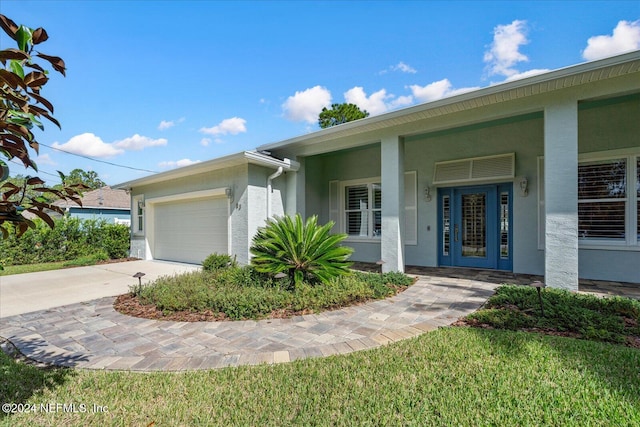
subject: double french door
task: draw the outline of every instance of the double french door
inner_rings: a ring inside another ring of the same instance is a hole
[[[439,257],[439,264],[445,266],[453,266],[483,268],[505,270],[512,270],[512,183],[504,184],[448,188],[438,189]]]

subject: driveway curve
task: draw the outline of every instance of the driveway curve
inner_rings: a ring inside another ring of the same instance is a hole
[[[229,322],[178,322],[142,319],[123,315],[113,309],[113,296],[3,318],[0,328],[0,337],[6,338],[25,356],[35,361],[61,366],[89,369],[144,371],[175,371],[211,369],[232,366],[287,362],[303,358],[326,356],[373,348],[404,339],[447,325],[479,308],[499,284],[480,280],[434,276],[418,276],[417,282],[404,292],[391,298],[318,314],[298,316],[292,318]]]

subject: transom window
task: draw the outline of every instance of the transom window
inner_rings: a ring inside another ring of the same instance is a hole
[[[373,182],[354,185],[348,185],[344,187],[344,217],[345,231],[349,236],[368,237],[379,237],[381,233],[381,210],[382,206],[381,185],[379,182]]]

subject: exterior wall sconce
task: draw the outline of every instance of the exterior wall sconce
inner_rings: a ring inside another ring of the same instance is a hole
[[[138,200],[138,208],[142,210],[145,209],[145,202],[142,200]]]
[[[225,190],[225,194],[227,198],[231,201],[233,201],[234,197],[234,192],[232,187],[227,187]]]
[[[426,202],[430,202],[432,199],[432,197],[430,193],[430,188],[428,184],[429,183],[427,183],[424,190],[424,199]]]
[[[522,192],[523,197],[526,197],[528,194],[528,180],[526,177],[522,177],[519,182],[519,185]]]

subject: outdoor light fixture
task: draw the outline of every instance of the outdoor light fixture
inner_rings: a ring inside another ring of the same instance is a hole
[[[538,294],[541,311],[541,316],[544,317],[543,300],[542,302],[541,289],[547,286],[543,283],[539,281],[534,281],[534,282],[530,284],[530,286],[536,288]]]
[[[428,184],[428,182],[425,186],[424,193],[424,199],[426,202],[430,202],[432,199],[430,192],[430,188]]]
[[[140,209],[144,209],[145,207],[145,202],[143,200],[139,200],[138,203],[138,208]]]
[[[234,195],[233,188],[231,187],[227,187],[225,190],[225,194],[227,198],[231,201],[233,201]]]
[[[525,198],[528,194],[528,180],[526,177],[522,177],[519,182],[519,185],[522,192],[522,194]]]
[[[146,274],[142,272],[138,272],[133,275],[134,278],[138,278],[139,280],[139,284],[141,287],[141,278]]]

